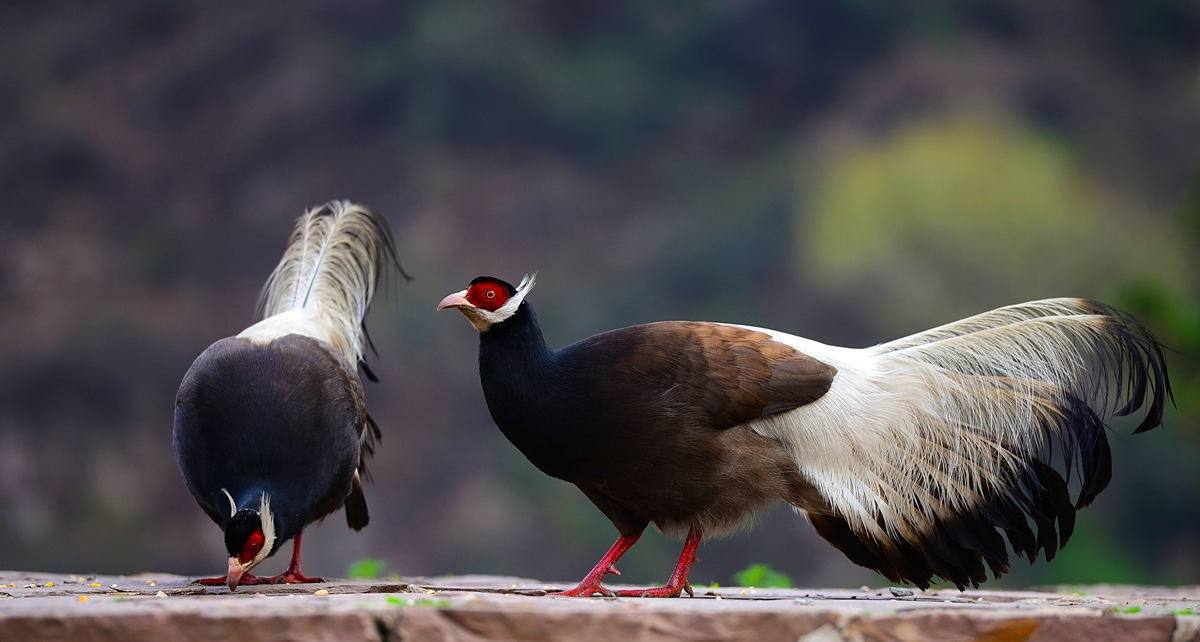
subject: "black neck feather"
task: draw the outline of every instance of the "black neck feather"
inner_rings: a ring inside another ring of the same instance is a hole
[[[546,344],[536,317],[529,303],[523,302],[509,319],[494,325],[480,335],[480,356],[482,361],[487,353],[488,357],[507,360],[515,358],[525,361],[532,365],[546,365],[553,354]]]
[[[512,317],[493,326],[481,335],[479,357],[480,376],[485,398],[494,421],[508,439],[542,470],[552,475],[559,476],[552,465],[565,462],[563,441],[569,439],[570,423],[554,420],[563,415],[561,406],[566,396],[562,394],[563,379],[557,375],[556,353],[547,347],[534,314],[528,303],[523,303]]]

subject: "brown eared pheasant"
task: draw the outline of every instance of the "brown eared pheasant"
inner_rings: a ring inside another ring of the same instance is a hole
[[[177,462],[188,488],[203,511],[222,529],[229,559],[225,577],[200,580],[204,584],[227,584],[232,591],[240,584],[317,582],[321,579],[305,576],[300,567],[301,537],[304,527],[344,507],[348,526],[358,531],[366,526],[369,518],[364,489],[366,463],[381,435],[367,411],[359,371],[374,379],[363,358],[370,341],[363,324],[382,273],[394,268],[401,272],[389,230],[383,217],[346,201],[333,201],[298,217],[283,257],[267,281],[260,300],[261,320],[238,334],[216,342],[199,355],[183,378],[176,399],[173,436]],[[248,572],[292,540],[292,559],[285,573],[267,578],[255,577]]]
[[[1105,419],[1146,410],[1136,433],[1159,426],[1170,390],[1162,349],[1150,332],[1133,318],[1098,302],[1063,297],[1005,307],[864,350],[831,346],[775,330],[708,322],[658,322],[604,332],[558,350],[547,346],[527,297],[535,282],[529,276],[516,287],[494,277],[479,277],[437,306],[458,309],[480,334],[479,368],[486,404],[502,433],[543,473],[575,484],[614,524],[620,538],[577,586],[561,593],[568,596],[613,595],[601,582],[649,524],[686,540],[674,572],[664,587],[615,592],[627,596],[672,597],[691,591],[687,578],[701,539],[729,533],[769,506],[782,500],[807,517],[820,535],[853,561],[892,580],[926,587],[938,576],[963,589],[1009,571],[1009,549],[1032,562],[1043,552],[1048,561],[1071,537],[1077,510],[1091,503],[1109,482],[1112,468]],[[1068,485],[1074,477],[1078,491],[1073,500]]]

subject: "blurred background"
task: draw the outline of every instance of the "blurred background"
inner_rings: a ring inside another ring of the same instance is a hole
[[[337,513],[306,538],[306,571],[337,576],[365,556],[400,574],[495,573],[565,581],[580,578],[616,536],[611,526],[574,487],[541,475],[494,429],[478,387],[475,332],[457,315],[433,313],[438,300],[481,273],[514,279],[539,269],[535,302],[549,340],[557,346],[614,326],[673,318],[753,323],[841,345],[866,346],[1009,303],[1051,296],[1096,297],[1140,315],[1166,342],[1178,406],[1163,429],[1132,438],[1128,421],[1114,424],[1115,476],[1054,564],[1017,565],[1004,586],[1057,582],[1200,583],[1200,6],[1185,0],[1031,3],[744,0],[724,2],[400,2],[210,3],[196,2],[3,3],[0,17],[0,567],[50,571],[220,573],[226,563],[219,531],[194,504],[176,471],[170,439],[174,391],[193,358],[210,343],[250,325],[258,289],[280,255],[294,216],[331,198],[353,198],[389,216],[412,284],[389,283],[370,317],[382,383],[368,386],[368,401],[386,434],[369,494],[372,526],[354,535]],[[749,563],[763,562],[804,585],[883,585],[886,580],[851,564],[787,509],[778,508],[753,531],[705,546],[692,580],[724,583]],[[662,583],[679,544],[653,533],[620,564],[627,582]]]

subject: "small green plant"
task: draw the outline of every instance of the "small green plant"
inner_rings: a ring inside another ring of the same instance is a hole
[[[1189,616],[1196,615],[1196,609],[1189,607],[1187,608],[1181,608],[1175,609],[1171,611],[1172,614],[1178,616]]]
[[[707,586],[707,588],[712,589],[717,589],[721,588],[719,583],[714,581],[715,582],[710,582]]]
[[[786,575],[773,569],[765,563],[755,563],[734,575],[734,581],[740,586],[745,587],[768,588],[789,588],[793,586],[790,578]]]
[[[445,608],[450,606],[450,600],[442,598],[432,599],[428,598],[406,599],[391,595],[386,598],[386,602],[390,605],[399,607],[408,606],[431,608]]]
[[[362,558],[352,563],[347,570],[347,576],[352,579],[360,579],[367,580],[379,578],[384,572],[386,565],[383,560],[372,558]]]
[[[1141,613],[1142,609],[1140,606],[1130,606],[1124,608],[1120,610],[1121,613],[1128,614],[1136,614]]]

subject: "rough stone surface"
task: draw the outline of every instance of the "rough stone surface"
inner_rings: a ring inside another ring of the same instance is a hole
[[[517,578],[470,576],[363,581],[341,580],[317,585],[245,586],[232,595],[227,589],[193,585],[187,577],[159,574],[115,577],[0,572],[0,641],[73,640],[83,641],[184,640],[260,641],[537,640],[723,640],[828,642],[889,641],[1125,641],[1200,642],[1200,587],[1165,588],[1108,586],[1064,587],[1056,591],[893,591],[888,588],[852,590],[834,589],[764,590],[732,588],[698,589],[695,598],[660,600],[628,598],[564,598],[545,595],[548,589],[563,587]]]

